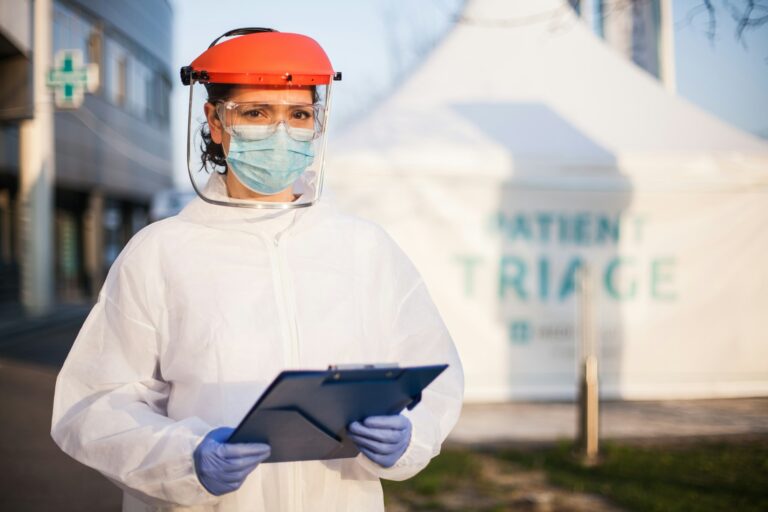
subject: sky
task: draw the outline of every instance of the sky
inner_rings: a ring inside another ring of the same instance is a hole
[[[175,12],[173,70],[186,65],[206,49],[212,40],[230,29],[246,26],[270,27],[285,32],[303,33],[316,39],[327,52],[335,69],[343,72],[343,80],[334,84],[334,109],[329,129],[336,132],[357,115],[364,115],[368,106],[405,78],[407,69],[418,64],[422,55],[448,31],[463,4],[463,0],[216,0],[170,0]],[[736,25],[723,10],[719,10],[717,31],[713,42],[707,36],[707,19],[704,13],[690,20],[688,14],[701,0],[674,0],[675,36],[675,60],[678,94],[727,121],[768,139],[768,24],[739,41],[734,37]],[[173,101],[174,158],[178,184],[187,181],[185,164],[187,89],[174,81]]]
[[[768,139],[768,24],[752,32],[746,32],[742,41],[735,37],[736,23],[722,8],[722,1],[716,0],[712,3],[717,9],[715,37],[712,41],[707,35],[709,20],[704,12],[688,20],[693,8],[701,4],[701,0],[674,0],[676,73],[678,93],[722,118],[742,128]]]

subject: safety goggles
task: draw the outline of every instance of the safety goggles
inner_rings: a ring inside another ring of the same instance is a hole
[[[323,133],[325,109],[322,105],[314,104],[268,103],[223,101],[216,104],[217,114],[224,128],[230,135],[245,140],[263,140],[273,135],[281,124],[285,127],[288,136],[298,141],[311,141],[318,138]]]

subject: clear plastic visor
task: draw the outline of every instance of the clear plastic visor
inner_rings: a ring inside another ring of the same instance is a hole
[[[311,141],[317,138],[323,133],[325,109],[319,104],[273,103],[249,102],[238,103],[231,101],[222,101],[217,104],[216,112],[226,131],[233,136],[248,140],[260,140],[268,138],[274,134],[278,128],[282,124],[291,138],[298,141]]]
[[[191,83],[190,91],[187,150],[188,170],[193,187],[201,198],[211,203],[227,206],[280,209],[310,206],[319,199],[322,190],[327,121],[330,108],[330,85],[304,86],[281,86]]]

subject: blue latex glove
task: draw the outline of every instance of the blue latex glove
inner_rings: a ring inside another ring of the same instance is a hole
[[[270,446],[262,443],[238,443],[228,444],[224,442],[235,429],[227,427],[222,427],[213,430],[207,434],[195,450],[193,457],[197,476],[202,485],[212,494],[218,496],[237,490],[257,465],[267,459],[270,454]]]
[[[410,420],[402,415],[393,415],[391,416],[372,416],[365,419],[361,422],[353,422],[348,426],[349,438],[353,440],[362,453],[372,461],[386,468],[393,466],[406,450],[410,442],[412,427]]]

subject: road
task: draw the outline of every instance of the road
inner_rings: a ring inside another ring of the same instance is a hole
[[[56,446],[49,436],[53,393],[57,373],[84,319],[75,315],[48,327],[38,328],[0,338],[0,409],[3,418],[0,422],[0,494],[0,510],[17,512],[54,510],[64,512],[121,511],[122,492],[101,475],[71,459]]]

